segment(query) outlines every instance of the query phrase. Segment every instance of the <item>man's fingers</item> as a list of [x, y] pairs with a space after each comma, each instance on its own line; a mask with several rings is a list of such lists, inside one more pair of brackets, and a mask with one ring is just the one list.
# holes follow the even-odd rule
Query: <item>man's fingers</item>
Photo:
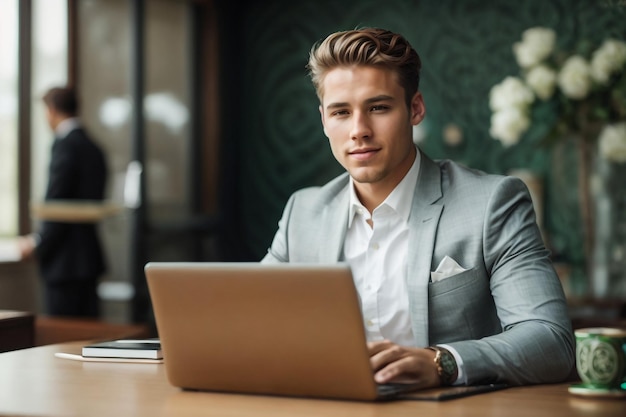
[[385, 383], [389, 382], [402, 383], [416, 383], [420, 382], [420, 374], [418, 370], [419, 366], [415, 357], [411, 356], [405, 356], [400, 359], [390, 363], [375, 373], [374, 377], [377, 383]]
[[[370, 361], [371, 365], [374, 370], [378, 370], [395, 361], [403, 357], [405, 350], [399, 346], [389, 343], [382, 345], [376, 347], [378, 348], [370, 352]], [[372, 354], [373, 351], [377, 352]]]
[[367, 342], [367, 348], [370, 356], [372, 356], [388, 348], [393, 345], [390, 341], [386, 340], [381, 341]]

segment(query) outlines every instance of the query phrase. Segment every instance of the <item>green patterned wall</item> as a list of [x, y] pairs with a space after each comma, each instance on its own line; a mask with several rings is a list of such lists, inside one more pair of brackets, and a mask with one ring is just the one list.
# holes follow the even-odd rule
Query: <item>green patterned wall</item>
[[[626, 3], [622, 0], [536, 0], [514, 1], [481, 0], [477, 1], [449, 0], [427, 1], [398, 0], [374, 1], [316, 1], [266, 0], [241, 2], [239, 12], [241, 60], [240, 95], [236, 113], [226, 118], [237, 125], [237, 145], [240, 170], [238, 187], [241, 231], [245, 249], [255, 261], [263, 256], [272, 239], [285, 202], [292, 192], [301, 187], [322, 184], [343, 171], [333, 158], [322, 131], [315, 94], [306, 74], [305, 66], [311, 44], [331, 32], [363, 26], [379, 26], [403, 33], [417, 50], [423, 61], [421, 88], [426, 102], [427, 116], [422, 126], [425, 137], [420, 147], [432, 158], [449, 158], [492, 173], [507, 173], [510, 169], [529, 168], [545, 180], [545, 226], [552, 250], [556, 257], [570, 263], [579, 263], [582, 258], [581, 236], [576, 201], [574, 156], [567, 148], [555, 158], [554, 152], [538, 145], [546, 131], [546, 126], [534, 125], [523, 143], [507, 149], [488, 135], [489, 121], [488, 94], [491, 87], [508, 75], [516, 75], [517, 68], [511, 47], [520, 37], [523, 30], [533, 26], [547, 26], [557, 30], [559, 47], [572, 48], [582, 38], [598, 43], [609, 34], [620, 39], [626, 38]], [[463, 139], [457, 146], [446, 144], [443, 131], [451, 126], [460, 128]]]

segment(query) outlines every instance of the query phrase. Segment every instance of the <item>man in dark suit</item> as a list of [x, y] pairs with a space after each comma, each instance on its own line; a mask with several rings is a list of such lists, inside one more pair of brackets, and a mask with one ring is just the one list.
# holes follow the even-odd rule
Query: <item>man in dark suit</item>
[[[45, 291], [45, 306], [48, 314], [58, 316], [98, 317], [99, 313], [99, 302], [97, 294], [98, 277], [105, 271], [105, 260], [95, 223], [43, 221], [38, 232], [20, 239], [23, 259], [34, 255], [38, 262]], [[75, 92], [70, 88], [57, 88], [50, 89], [43, 97], [48, 122], [55, 135], [50, 158], [48, 185], [45, 197], [45, 201], [62, 200], [77, 200], [86, 201], [103, 200], [107, 173], [105, 156], [99, 146], [90, 139], [87, 133], [81, 126], [77, 117], [78, 111], [78, 102]]]

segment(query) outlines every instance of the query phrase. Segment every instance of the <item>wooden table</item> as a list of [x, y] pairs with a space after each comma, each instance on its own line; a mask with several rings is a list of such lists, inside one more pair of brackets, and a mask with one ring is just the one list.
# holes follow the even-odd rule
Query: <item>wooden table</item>
[[31, 217], [40, 220], [44, 220], [73, 223], [76, 222], [81, 223], [98, 222], [106, 218], [120, 213], [124, 207], [109, 201], [77, 200], [48, 200], [50, 201], [36, 202], [30, 202], [30, 211]]
[[78, 353], [83, 343], [70, 343], [37, 347], [0, 354], [0, 415], [39, 416], [131, 416], [135, 417], [146, 416], [216, 416], [329, 417], [333, 416], [354, 417], [415, 416], [512, 417], [522, 416], [545, 417], [585, 416], [620, 417], [626, 416], [626, 400], [593, 399], [577, 397], [568, 393], [566, 384], [514, 388], [441, 402], [413, 401], [399, 401], [384, 403], [370, 403], [211, 393], [185, 392], [173, 387], [166, 380], [165, 365], [143, 364], [87, 363], [53, 357], [55, 352]]
[[34, 326], [35, 317], [33, 313], [16, 311], [0, 310], [0, 352], [26, 348], [34, 346], [35, 331]]

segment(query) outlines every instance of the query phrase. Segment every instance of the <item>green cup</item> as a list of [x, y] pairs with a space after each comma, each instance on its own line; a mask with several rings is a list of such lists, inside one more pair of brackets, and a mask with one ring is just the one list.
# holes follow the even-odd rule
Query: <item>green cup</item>
[[576, 344], [576, 363], [577, 371], [583, 383], [577, 387], [589, 394], [605, 394], [622, 396], [626, 394], [626, 330], [616, 328], [599, 327], [595, 328], [587, 328], [575, 330]]

